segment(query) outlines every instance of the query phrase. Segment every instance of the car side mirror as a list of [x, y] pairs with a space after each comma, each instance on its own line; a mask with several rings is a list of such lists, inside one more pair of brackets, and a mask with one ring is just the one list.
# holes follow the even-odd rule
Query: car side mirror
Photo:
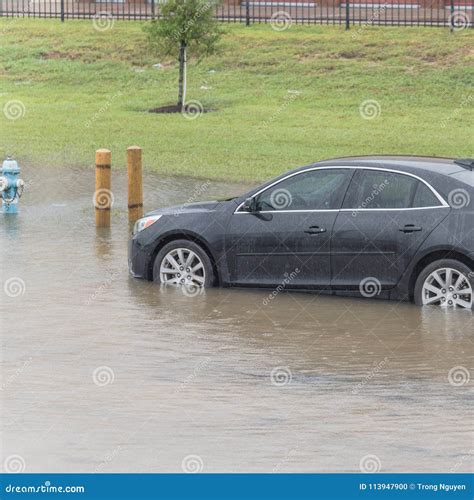
[[255, 198], [254, 197], [250, 197], [245, 200], [242, 206], [242, 210], [248, 212], [256, 212], [257, 207]]

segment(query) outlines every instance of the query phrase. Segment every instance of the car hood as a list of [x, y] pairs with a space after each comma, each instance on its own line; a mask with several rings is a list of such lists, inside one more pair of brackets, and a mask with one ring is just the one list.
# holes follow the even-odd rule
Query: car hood
[[153, 211], [147, 213], [146, 215], [174, 215], [194, 213], [202, 213], [211, 212], [215, 210], [220, 205], [222, 205], [227, 202], [211, 201], [206, 202], [186, 203], [181, 205], [177, 205], [169, 207], [160, 208]]

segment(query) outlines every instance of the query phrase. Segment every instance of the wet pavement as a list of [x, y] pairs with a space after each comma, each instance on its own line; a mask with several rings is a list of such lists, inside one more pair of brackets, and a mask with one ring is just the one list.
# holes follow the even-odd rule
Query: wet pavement
[[[302, 293], [279, 293], [270, 298], [270, 290], [209, 289], [195, 296], [128, 277], [127, 265], [126, 180], [124, 171], [113, 171], [114, 204], [111, 230], [96, 230], [93, 223], [94, 170], [26, 168], [21, 173], [27, 183], [19, 217], [0, 217], [1, 407], [1, 461], [4, 471], [52, 472], [173, 472], [201, 470], [205, 472], [403, 472], [472, 471], [473, 437], [472, 395], [474, 324], [471, 311], [420, 308], [408, 303], [316, 296]], [[149, 174], [145, 176], [145, 208], [241, 194], [248, 186], [188, 179], [176, 179]]]

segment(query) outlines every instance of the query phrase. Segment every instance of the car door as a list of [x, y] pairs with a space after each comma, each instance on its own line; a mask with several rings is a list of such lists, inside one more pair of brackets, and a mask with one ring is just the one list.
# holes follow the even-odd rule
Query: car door
[[350, 169], [340, 168], [315, 168], [295, 173], [271, 185], [254, 195], [255, 210], [251, 213], [240, 206], [231, 217], [226, 232], [225, 249], [230, 282], [235, 285], [248, 285], [277, 286], [281, 284], [288, 288], [323, 288], [329, 285], [331, 276], [330, 265], [330, 239], [334, 222], [353, 173]]
[[375, 293], [381, 289], [390, 289], [396, 285], [422, 242], [450, 211], [445, 201], [425, 182], [410, 174], [385, 170], [359, 168], [353, 176], [341, 210], [337, 217], [334, 227], [331, 244], [331, 263], [332, 273], [331, 286], [336, 289], [355, 289], [367, 286]]

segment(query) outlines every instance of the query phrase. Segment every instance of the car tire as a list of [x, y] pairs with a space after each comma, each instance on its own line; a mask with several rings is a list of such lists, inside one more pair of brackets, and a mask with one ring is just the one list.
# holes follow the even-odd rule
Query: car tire
[[[459, 261], [452, 259], [442, 259], [431, 263], [421, 271], [416, 281], [414, 289], [414, 300], [417, 305], [421, 306], [431, 304], [446, 307], [461, 307], [471, 309], [473, 308], [474, 274], [471, 268]], [[455, 283], [459, 283], [458, 287]]]
[[[211, 260], [206, 251], [199, 245], [192, 241], [181, 239], [172, 241], [163, 246], [158, 253], [155, 259], [153, 269], [153, 281], [164, 284], [185, 285], [204, 287], [213, 287], [215, 279], [213, 267]], [[191, 255], [193, 260], [190, 265], [191, 267], [185, 267], [187, 260]], [[179, 268], [176, 268], [175, 262], [178, 264]], [[191, 272], [192, 269], [196, 269], [195, 271]], [[190, 275], [193, 279], [189, 280]], [[162, 271], [166, 268], [166, 272]], [[176, 271], [175, 275], [172, 271]], [[183, 261], [181, 262], [180, 255]]]

